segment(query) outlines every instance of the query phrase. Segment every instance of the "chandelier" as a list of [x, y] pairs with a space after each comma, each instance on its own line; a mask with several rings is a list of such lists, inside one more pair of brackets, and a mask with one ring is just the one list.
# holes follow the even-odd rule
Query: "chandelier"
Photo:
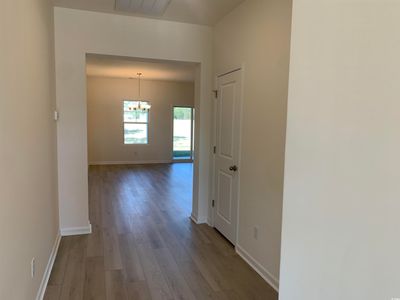
[[132, 101], [128, 108], [129, 111], [135, 111], [139, 110], [142, 111], [146, 111], [150, 110], [151, 106], [149, 102], [147, 101], [143, 101], [141, 98], [141, 79], [142, 73], [138, 72], [140, 73], [137, 73], [138, 79], [138, 98], [136, 101]]

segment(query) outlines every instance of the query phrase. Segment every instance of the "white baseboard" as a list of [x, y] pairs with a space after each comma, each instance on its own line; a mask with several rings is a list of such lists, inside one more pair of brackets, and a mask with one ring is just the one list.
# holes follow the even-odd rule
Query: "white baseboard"
[[273, 288], [278, 292], [279, 292], [279, 280], [268, 271], [255, 259], [245, 250], [239, 245], [236, 245], [236, 250], [237, 254], [249, 264], [266, 282]]
[[50, 276], [57, 254], [59, 246], [61, 239], [61, 237], [60, 233], [58, 233], [53, 246], [47, 265], [37, 294], [36, 299], [36, 300], [40, 300], [44, 299], [45, 294], [47, 286]]
[[171, 160], [146, 160], [144, 161], [99, 161], [89, 162], [89, 165], [132, 165], [151, 164], [168, 164], [174, 162]]
[[191, 213], [190, 219], [196, 224], [198, 224], [197, 217], [192, 214]]
[[76, 235], [91, 234], [92, 232], [92, 227], [90, 223], [89, 222], [88, 226], [81, 227], [63, 228], [60, 230], [61, 234], [61, 236], [69, 236]]
[[197, 224], [203, 224], [207, 223], [208, 219], [205, 217], [201, 217], [199, 218], [192, 214], [190, 217], [193, 222]]

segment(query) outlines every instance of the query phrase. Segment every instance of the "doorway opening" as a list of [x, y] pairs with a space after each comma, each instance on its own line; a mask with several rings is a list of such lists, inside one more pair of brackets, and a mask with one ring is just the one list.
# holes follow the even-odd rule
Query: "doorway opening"
[[[102, 192], [112, 195], [117, 190], [124, 190], [123, 196], [114, 194], [113, 197], [131, 205], [135, 199], [142, 199], [142, 206], [137, 206], [131, 211], [132, 215], [148, 213], [148, 206], [144, 203], [153, 203], [155, 207], [163, 205], [163, 210], [171, 213], [175, 212], [177, 218], [184, 216], [189, 220], [196, 205], [193, 190], [193, 182], [198, 180], [195, 170], [194, 155], [194, 128], [195, 117], [194, 113], [195, 99], [198, 95], [194, 86], [199, 84], [196, 74], [200, 67], [198, 63], [172, 61], [93, 54], [86, 54], [87, 125], [89, 172], [89, 183], [96, 181], [96, 176], [102, 177], [104, 173], [111, 174], [104, 183], [111, 188]], [[93, 211], [93, 203], [89, 202], [89, 211]], [[180, 191], [178, 196], [170, 191]], [[89, 198], [93, 198], [90, 187]], [[111, 181], [114, 176], [119, 180]]]
[[173, 161], [193, 161], [194, 157], [194, 107], [173, 106]]

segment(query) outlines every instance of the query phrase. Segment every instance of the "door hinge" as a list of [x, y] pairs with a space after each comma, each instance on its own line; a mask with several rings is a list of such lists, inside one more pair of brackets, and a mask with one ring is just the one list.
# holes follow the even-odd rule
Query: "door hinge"
[[215, 207], [215, 200], [212, 200], [212, 207]]
[[213, 153], [216, 154], [216, 146], [214, 146], [213, 149]]
[[215, 98], [218, 98], [218, 90], [213, 90], [214, 94], [215, 94]]

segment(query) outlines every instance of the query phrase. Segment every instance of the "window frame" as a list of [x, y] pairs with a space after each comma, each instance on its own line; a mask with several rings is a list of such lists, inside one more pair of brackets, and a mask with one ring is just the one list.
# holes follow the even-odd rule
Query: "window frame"
[[[149, 145], [150, 143], [149, 129], [150, 125], [150, 110], [147, 111], [147, 122], [127, 121], [125, 121], [125, 112], [124, 108], [125, 106], [125, 102], [145, 102], [151, 105], [150, 101], [145, 101], [135, 100], [125, 99], [123, 100], [122, 101], [122, 136], [123, 144], [127, 146], [133, 145], [137, 146], [144, 145], [142, 146]], [[126, 143], [125, 140], [125, 124], [141, 124], [146, 125], [147, 137], [147, 142], [145, 143]]]

